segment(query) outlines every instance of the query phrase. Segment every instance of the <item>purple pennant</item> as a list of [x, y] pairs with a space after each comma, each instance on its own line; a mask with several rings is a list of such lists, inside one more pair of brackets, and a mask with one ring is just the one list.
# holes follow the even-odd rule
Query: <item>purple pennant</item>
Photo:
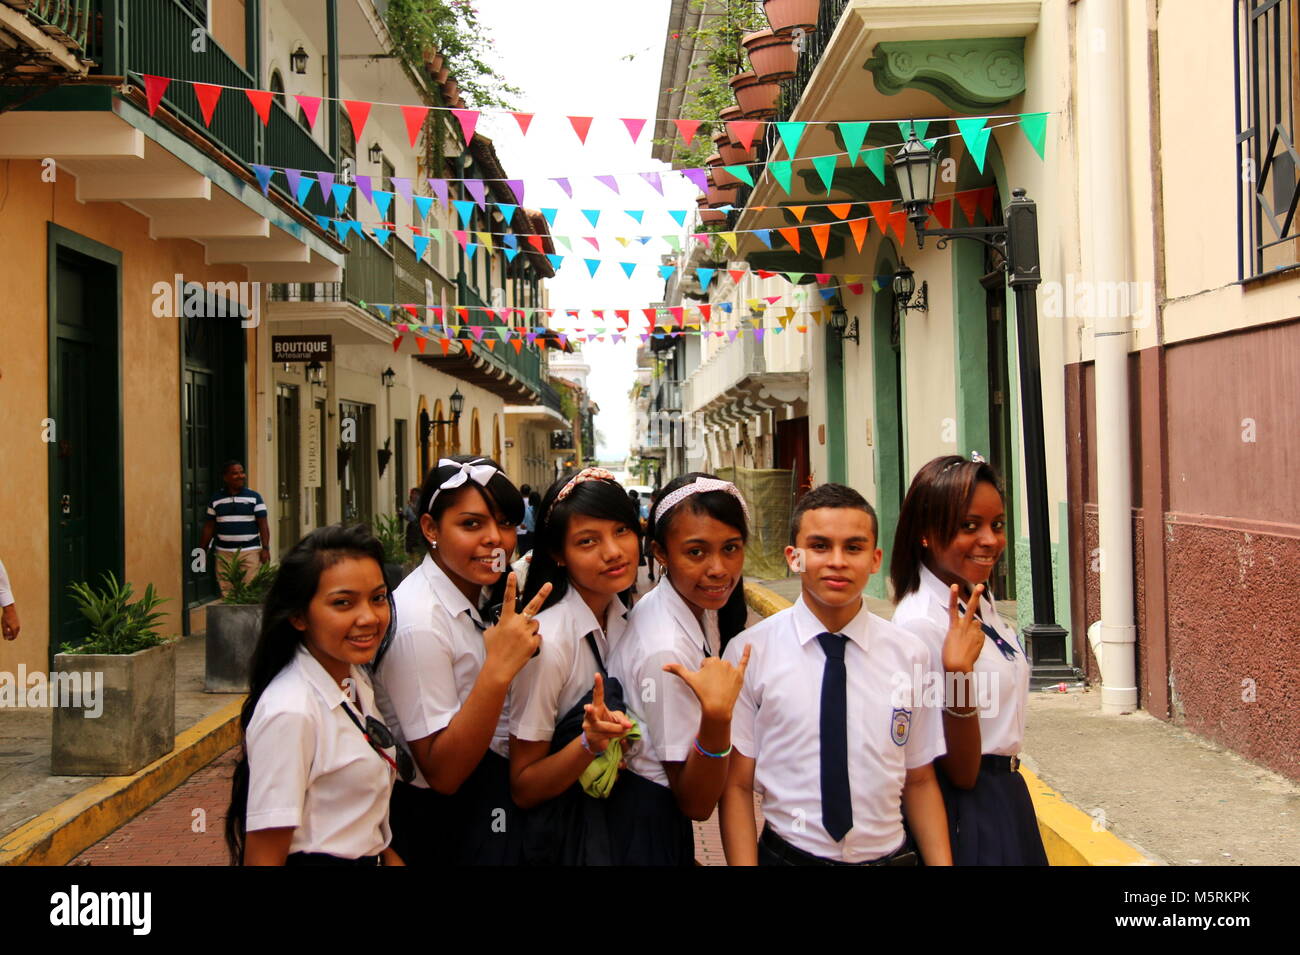
[[561, 346], [562, 347], [566, 346], [568, 341], [568, 336], [564, 333], [557, 333]]
[[687, 168], [680, 170], [681, 174], [694, 183], [702, 192], [706, 192], [708, 188], [707, 172], [701, 168]]
[[300, 170], [287, 168], [284, 170], [291, 194], [297, 196], [299, 183], [302, 173]]
[[270, 167], [265, 165], [253, 164], [253, 168], [262, 191], [266, 195], [268, 191], [270, 180], [274, 171]]
[[435, 194], [444, 206], [448, 206], [448, 185], [446, 180], [442, 179], [429, 178], [427, 181]]
[[317, 172], [317, 177], [323, 197], [328, 203], [332, 192], [335, 176], [332, 172]]
[[524, 184], [523, 180], [517, 179], [507, 179], [506, 183], [514, 194], [517, 200], [518, 204], [522, 205], [524, 202]]
[[411, 180], [408, 178], [404, 178], [392, 177], [392, 185], [395, 192], [408, 204], [412, 203]]
[[371, 176], [367, 175], [356, 175], [354, 178], [357, 189], [367, 202], [373, 204], [372, 193], [372, 183]]
[[729, 336], [729, 341], [734, 341], [737, 336], [739, 332], [739, 329], [731, 329], [727, 331]]
[[639, 336], [643, 344], [647, 342], [650, 338], [650, 334], [646, 333], [647, 334], [640, 334]]
[[611, 175], [598, 175], [593, 178], [609, 187], [616, 194], [620, 194], [620, 190], [615, 176]]
[[557, 183], [565, 192], [568, 197], [572, 198], [573, 194], [571, 184], [567, 178], [554, 178], [553, 181]]
[[656, 172], [644, 172], [639, 174], [642, 178], [650, 184], [661, 196], [664, 195], [660, 173]]
[[764, 331], [766, 331], [762, 328], [757, 328], [753, 330], [756, 341], [760, 341], [763, 339]]
[[537, 336], [535, 332], [530, 331], [525, 334], [525, 337], [528, 345], [533, 345], [535, 340]]
[[464, 184], [466, 189], [474, 199], [480, 209], [485, 210], [485, 185], [483, 181], [478, 179], [465, 179]]

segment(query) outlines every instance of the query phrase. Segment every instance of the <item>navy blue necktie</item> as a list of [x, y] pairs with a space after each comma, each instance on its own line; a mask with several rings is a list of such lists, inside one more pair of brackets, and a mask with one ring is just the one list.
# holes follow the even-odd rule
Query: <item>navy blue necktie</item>
[[817, 638], [825, 654], [820, 706], [820, 773], [823, 827], [835, 841], [840, 842], [852, 827], [852, 807], [847, 755], [847, 676], [845, 662], [846, 637], [842, 634], [822, 633]]
[[[1016, 655], [1016, 648], [1009, 643], [989, 624], [982, 619], [977, 617], [986, 636], [990, 638], [1005, 658], [1012, 661]], [[961, 614], [966, 614], [966, 607], [959, 601], [958, 609]]]

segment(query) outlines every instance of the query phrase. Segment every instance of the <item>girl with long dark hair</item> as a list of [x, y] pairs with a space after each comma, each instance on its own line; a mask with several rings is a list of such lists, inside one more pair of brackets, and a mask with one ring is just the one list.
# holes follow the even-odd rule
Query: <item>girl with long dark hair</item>
[[656, 495], [650, 509], [651, 553], [663, 570], [657, 585], [636, 604], [610, 664], [612, 673], [634, 692], [629, 704], [641, 724], [643, 739], [631, 756], [618, 795], [615, 830], [627, 840], [620, 853], [627, 864], [691, 865], [693, 861], [693, 820], [708, 820], [722, 795], [729, 767], [731, 717], [748, 662], [748, 649], [737, 667], [722, 659], [722, 648], [744, 627], [745, 615], [742, 576], [748, 531], [748, 507], [734, 485], [698, 471], [675, 478]]
[[1029, 792], [1018, 770], [1028, 696], [1029, 666], [1016, 633], [1001, 618], [987, 583], [1006, 546], [1005, 505], [997, 473], [976, 454], [969, 460], [953, 455], [936, 458], [922, 467], [912, 481], [900, 513], [889, 571], [897, 607], [892, 622], [926, 641], [933, 661], [941, 661], [944, 692], [943, 724], [947, 753], [935, 762], [949, 820], [954, 865], [1047, 865], [1047, 861]]
[[260, 865], [403, 864], [390, 845], [389, 800], [393, 782], [407, 762], [379, 720], [366, 666], [390, 633], [393, 616], [383, 573], [383, 547], [365, 526], [331, 526], [313, 531], [285, 556], [263, 606], [262, 627], [252, 660], [249, 694], [240, 713], [244, 748], [235, 771], [225, 834], [234, 864]]
[[[545, 591], [520, 613], [516, 609], [517, 583], [508, 568], [524, 506], [519, 492], [492, 459], [459, 455], [439, 460], [423, 482], [419, 503], [421, 532], [427, 552], [422, 563], [394, 592], [398, 622], [391, 645], [376, 664], [376, 694], [382, 713], [400, 742], [411, 750], [418, 771], [410, 784], [398, 784], [393, 792], [392, 821], [395, 848], [410, 865], [514, 864], [519, 854], [515, 808], [510, 799], [507, 754], [507, 697], [512, 680], [539, 647], [538, 625], [532, 618], [547, 595]], [[499, 620], [491, 611], [499, 603]]]
[[553, 483], [542, 500], [524, 597], [546, 598], [537, 620], [544, 637], [539, 655], [521, 671], [512, 689], [510, 705], [511, 790], [517, 804], [525, 810], [525, 862], [532, 864], [608, 864], [617, 862], [614, 839], [609, 829], [610, 792], [620, 786], [617, 777], [624, 741], [634, 726], [624, 711], [621, 685], [608, 675], [605, 663], [625, 628], [626, 597], [637, 572], [641, 530], [635, 507], [610, 473], [600, 468], [588, 468]]

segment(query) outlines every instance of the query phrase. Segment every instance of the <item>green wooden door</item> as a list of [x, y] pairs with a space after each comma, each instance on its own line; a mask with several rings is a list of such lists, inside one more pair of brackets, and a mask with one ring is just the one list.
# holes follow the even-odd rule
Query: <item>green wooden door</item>
[[216, 598], [219, 592], [215, 571], [205, 563], [213, 556], [209, 553], [197, 562], [194, 558], [194, 550], [199, 546], [208, 504], [220, 476], [215, 474], [220, 462], [214, 461], [213, 422], [213, 374], [206, 370], [187, 368], [184, 373], [183, 401], [182, 512], [185, 552], [189, 557], [186, 562], [185, 579], [185, 593], [187, 604], [193, 606]]
[[277, 552], [282, 555], [299, 541], [299, 512], [300, 490], [299, 470], [300, 452], [298, 387], [290, 385], [278, 384], [276, 404], [277, 414], [277, 460], [279, 515], [277, 523]]

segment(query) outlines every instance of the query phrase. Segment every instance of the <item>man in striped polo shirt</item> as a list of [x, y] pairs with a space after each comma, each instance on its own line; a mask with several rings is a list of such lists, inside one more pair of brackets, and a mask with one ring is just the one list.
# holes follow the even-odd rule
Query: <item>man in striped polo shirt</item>
[[[270, 535], [266, 506], [259, 492], [246, 487], [247, 477], [242, 463], [231, 460], [223, 466], [223, 488], [215, 494], [208, 506], [200, 547], [206, 550], [215, 537], [216, 559], [213, 563], [215, 569], [232, 556], [239, 561], [246, 581], [254, 574], [258, 564], [270, 562]], [[229, 583], [218, 577], [223, 597], [230, 588]]]

